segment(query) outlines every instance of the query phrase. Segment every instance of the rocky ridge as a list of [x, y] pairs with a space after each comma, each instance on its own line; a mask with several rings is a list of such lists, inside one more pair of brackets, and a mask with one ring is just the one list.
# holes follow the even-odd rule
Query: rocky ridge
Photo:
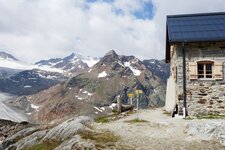
[[[101, 148], [111, 149], [115, 149], [117, 145], [113, 145], [116, 140], [110, 141], [111, 140], [110, 136], [115, 136], [110, 134], [104, 134], [104, 132], [100, 131], [97, 132], [92, 130], [91, 124], [93, 123], [93, 119], [85, 116], [81, 116], [77, 117], [73, 117], [67, 120], [57, 124], [57, 123], [46, 125], [35, 125], [21, 130], [13, 135], [9, 136], [0, 143], [0, 150], [6, 150], [15, 149], [19, 150], [28, 149], [45, 148], [59, 150], [85, 149], [100, 149], [99, 141], [92, 137], [95, 136], [89, 134], [94, 134], [102, 140], [103, 145], [101, 145]], [[107, 146], [108, 141], [111, 143]], [[86, 136], [88, 132], [89, 136]], [[103, 136], [98, 136], [101, 135]]]

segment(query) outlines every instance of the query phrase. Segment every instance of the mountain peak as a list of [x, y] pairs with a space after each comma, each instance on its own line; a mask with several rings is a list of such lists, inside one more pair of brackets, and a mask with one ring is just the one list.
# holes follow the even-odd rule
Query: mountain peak
[[117, 54], [114, 50], [110, 50], [107, 54], [106, 52], [106, 56], [109, 55], [117, 55]]
[[18, 59], [17, 59], [13, 56], [10, 54], [6, 53], [2, 51], [0, 51], [0, 58], [6, 60], [6, 59], [10, 59], [16, 61], [18, 61]]
[[68, 60], [72, 59], [76, 56], [75, 53], [71, 53], [70, 55], [65, 57], [64, 60]]

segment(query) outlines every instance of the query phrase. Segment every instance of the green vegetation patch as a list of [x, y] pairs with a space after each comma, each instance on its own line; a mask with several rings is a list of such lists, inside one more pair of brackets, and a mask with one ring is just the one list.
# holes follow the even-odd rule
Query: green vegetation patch
[[98, 123], [108, 123], [109, 121], [109, 120], [108, 116], [100, 116], [98, 117], [94, 120]]
[[93, 142], [95, 145], [97, 149], [102, 148], [112, 147], [116, 145], [115, 143], [120, 139], [120, 137], [116, 135], [109, 131], [104, 131], [98, 132], [87, 130], [83, 131], [78, 135], [80, 135], [82, 139], [89, 140], [93, 141]]
[[203, 115], [193, 116], [189, 116], [183, 119], [187, 120], [200, 119], [225, 119], [225, 115], [216, 115], [210, 114], [212, 115]]
[[164, 110], [163, 113], [164, 115], [171, 116], [171, 113], [167, 111]]
[[55, 140], [51, 140], [49, 141], [45, 141], [39, 144], [36, 144], [30, 147], [25, 149], [26, 150], [52, 150], [59, 146], [62, 142], [60, 141]]
[[136, 118], [137, 119], [127, 120], [123, 122], [132, 123], [145, 123], [149, 121], [145, 120], [144, 120]]

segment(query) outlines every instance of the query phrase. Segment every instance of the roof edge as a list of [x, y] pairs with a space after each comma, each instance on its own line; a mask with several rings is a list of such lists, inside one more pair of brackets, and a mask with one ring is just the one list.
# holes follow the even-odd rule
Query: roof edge
[[212, 12], [208, 13], [201, 13], [189, 14], [185, 14], [171, 15], [167, 15], [167, 18], [171, 18], [186, 17], [201, 16], [208, 16], [221, 15], [225, 15], [225, 12]]

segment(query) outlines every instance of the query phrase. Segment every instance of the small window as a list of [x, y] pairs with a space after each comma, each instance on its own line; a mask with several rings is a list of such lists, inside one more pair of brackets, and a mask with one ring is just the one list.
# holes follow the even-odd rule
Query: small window
[[212, 69], [213, 71], [212, 67], [213, 69], [213, 62], [198, 62], [197, 66], [198, 78], [201, 79], [211, 79], [213, 78], [213, 74]]

